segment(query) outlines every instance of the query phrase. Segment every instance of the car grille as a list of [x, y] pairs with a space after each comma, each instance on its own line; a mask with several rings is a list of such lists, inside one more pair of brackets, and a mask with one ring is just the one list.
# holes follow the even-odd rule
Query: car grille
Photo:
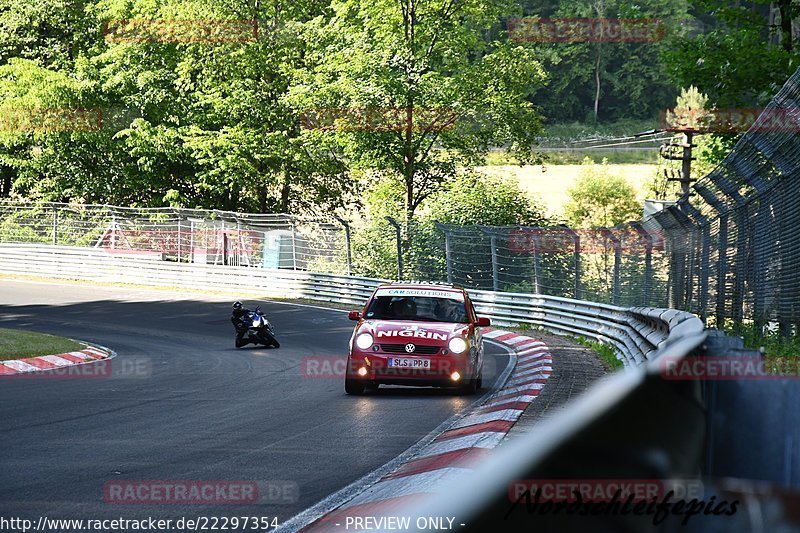
[[441, 348], [440, 346], [421, 345], [415, 344], [415, 350], [412, 352], [407, 352], [405, 348], [406, 344], [381, 344], [380, 346], [383, 352], [396, 354], [417, 355], [430, 355], [437, 354]]

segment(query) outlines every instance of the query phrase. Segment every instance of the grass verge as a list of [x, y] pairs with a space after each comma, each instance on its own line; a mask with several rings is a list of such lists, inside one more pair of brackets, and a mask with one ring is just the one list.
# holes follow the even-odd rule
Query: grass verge
[[746, 347], [756, 349], [763, 348], [766, 359], [777, 358], [799, 358], [800, 354], [800, 336], [794, 335], [788, 338], [776, 332], [763, 332], [753, 324], [746, 324], [737, 326], [726, 326], [725, 330], [727, 334], [742, 337]]
[[85, 347], [77, 342], [61, 337], [36, 332], [20, 330], [0, 328], [0, 360], [8, 360], [45, 355], [49, 355], [81, 350]]
[[579, 337], [575, 339], [578, 343], [595, 351], [603, 364], [611, 370], [615, 370], [622, 369], [624, 365], [621, 360], [618, 359], [615, 352], [611, 347], [596, 341], [589, 340], [583, 337]]

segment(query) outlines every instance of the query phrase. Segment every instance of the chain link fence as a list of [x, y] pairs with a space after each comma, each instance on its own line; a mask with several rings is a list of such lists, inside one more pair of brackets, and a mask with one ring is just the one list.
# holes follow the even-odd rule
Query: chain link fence
[[110, 206], [49, 203], [32, 204], [0, 202], [0, 242], [26, 242], [93, 247], [111, 253], [144, 255], [162, 260], [222, 265], [291, 269], [382, 278], [446, 281], [477, 289], [570, 297], [624, 305], [652, 305], [666, 301], [667, 271], [663, 237], [656, 231], [647, 231], [641, 226], [593, 230], [574, 230], [567, 228], [460, 226], [415, 221], [407, 227], [389, 216], [380, 224], [352, 225], [342, 219], [303, 219], [297, 216], [244, 214], [219, 211], [166, 208], [139, 209]]
[[347, 257], [344, 253], [346, 236], [345, 227], [335, 221], [324, 222], [285, 215], [264, 215], [205, 210], [165, 208], [129, 208], [101, 205], [80, 205], [53, 203], [32, 204], [0, 202], [0, 242], [46, 243], [100, 248], [110, 253], [152, 256], [163, 260], [223, 265], [298, 269], [337, 273], [348, 273]]
[[719, 166], [697, 183], [673, 206], [661, 211], [644, 223], [650, 228], [660, 228], [666, 236], [666, 251], [669, 256], [668, 306], [693, 312], [718, 327], [743, 324], [780, 330], [786, 337], [800, 332], [800, 71], [798, 69]]

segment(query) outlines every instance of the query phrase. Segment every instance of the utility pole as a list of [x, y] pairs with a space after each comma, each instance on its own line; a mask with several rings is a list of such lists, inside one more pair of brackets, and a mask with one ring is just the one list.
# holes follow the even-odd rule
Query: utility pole
[[[691, 178], [691, 162], [697, 159], [692, 154], [692, 149], [697, 146], [693, 143], [694, 136], [701, 132], [692, 128], [668, 128], [664, 131], [683, 134], [685, 140], [681, 143], [677, 142], [672, 142], [662, 145], [660, 149], [660, 154], [662, 158], [669, 160], [675, 160], [682, 161], [682, 169], [679, 177], [668, 176], [666, 181], [677, 181], [681, 183], [682, 192], [684, 195], [689, 192], [691, 183], [697, 180]], [[680, 153], [682, 148], [682, 154]]]

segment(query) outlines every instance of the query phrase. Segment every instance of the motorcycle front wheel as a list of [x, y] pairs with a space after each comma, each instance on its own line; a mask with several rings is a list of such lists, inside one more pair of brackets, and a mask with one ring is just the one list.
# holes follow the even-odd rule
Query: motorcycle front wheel
[[264, 332], [262, 336], [262, 344], [276, 348], [280, 348], [280, 344], [274, 336], [268, 332]]

